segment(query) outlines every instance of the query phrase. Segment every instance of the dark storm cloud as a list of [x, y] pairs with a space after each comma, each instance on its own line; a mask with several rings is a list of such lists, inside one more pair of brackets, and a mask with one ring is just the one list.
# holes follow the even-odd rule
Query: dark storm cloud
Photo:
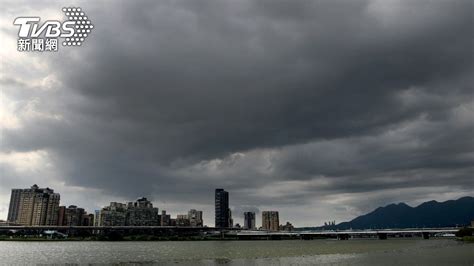
[[224, 187], [234, 192], [236, 209], [240, 212], [247, 206], [278, 204], [295, 204], [335, 193], [356, 193], [419, 187], [432, 187], [473, 188], [471, 172], [474, 160], [473, 115], [472, 1], [424, 1], [399, 3], [388, 1], [186, 1], [81, 3], [96, 26], [84, 46], [77, 49], [63, 49], [59, 56], [49, 58], [49, 68], [59, 77], [61, 89], [39, 96], [52, 103], [43, 107], [62, 115], [63, 119], [35, 118], [24, 128], [4, 131], [4, 149], [13, 151], [48, 150], [67, 184], [103, 189], [107, 193], [132, 198], [143, 194], [178, 202], [195, 201], [205, 205], [211, 199], [214, 187]]
[[[81, 64], [73, 60], [62, 68], [74, 71], [63, 73], [67, 84], [84, 95], [98, 101], [98, 110], [88, 108], [80, 111], [106, 118], [123, 120], [133, 125], [130, 131], [120, 130], [120, 137], [136, 138], [135, 144], [144, 148], [155, 145], [161, 147], [154, 155], [161, 161], [173, 160], [178, 157], [199, 157], [220, 156], [232, 151], [297, 143], [319, 138], [331, 138], [367, 134], [391, 124], [408, 119], [425, 110], [425, 105], [406, 110], [394, 98], [394, 94], [411, 86], [431, 86], [436, 80], [453, 78], [472, 64], [470, 56], [470, 12], [453, 5], [461, 15], [433, 22], [436, 29], [430, 28], [431, 16], [424, 27], [413, 25], [392, 29], [377, 26], [377, 20], [366, 15], [366, 3], [350, 4], [336, 4], [324, 3], [290, 9], [288, 16], [280, 18], [275, 7], [262, 8], [259, 4], [243, 3], [236, 5], [203, 2], [204, 6], [165, 4], [153, 5], [146, 8], [140, 5], [122, 6], [110, 14], [96, 12], [98, 26], [94, 44], [104, 44], [90, 49], [88, 55], [94, 61]], [[436, 5], [423, 8], [439, 9], [433, 16], [446, 11]], [[282, 2], [281, 7], [284, 11], [289, 3]], [[421, 28], [412, 34], [411, 26]], [[454, 88], [444, 88], [445, 94]], [[398, 31], [406, 31], [406, 37]]]

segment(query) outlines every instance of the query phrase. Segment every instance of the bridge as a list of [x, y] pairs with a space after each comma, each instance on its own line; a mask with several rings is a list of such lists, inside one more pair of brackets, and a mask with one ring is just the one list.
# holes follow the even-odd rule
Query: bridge
[[117, 230], [146, 229], [152, 229], [175, 230], [202, 230], [206, 231], [219, 230], [243, 230], [240, 228], [227, 228], [205, 227], [178, 226], [67, 226], [47, 225], [33, 226], [11, 225], [4, 226], [0, 226], [0, 230], [73, 230], [71, 229], [78, 230]]
[[0, 226], [0, 233], [8, 231], [13, 232], [23, 232], [26, 234], [40, 234], [46, 231], [62, 233], [73, 235], [83, 232], [94, 234], [101, 234], [116, 231], [128, 234], [180, 235], [191, 235], [208, 234], [221, 235], [222, 238], [229, 237], [236, 239], [246, 240], [257, 240], [300, 239], [305, 240], [331, 238], [342, 240], [346, 240], [352, 238], [371, 238], [386, 239], [390, 237], [421, 237], [428, 239], [433, 236], [440, 235], [451, 235], [457, 232], [460, 228], [433, 228], [399, 229], [361, 230], [347, 230], [303, 231], [277, 231], [247, 230], [239, 228], [194, 227], [186, 226], [46, 226], [28, 226], [8, 225], [6, 226]]
[[457, 228], [424, 228], [422, 229], [394, 229], [372, 230], [346, 230], [334, 231], [330, 230], [326, 231], [304, 231], [282, 232], [252, 231], [243, 231], [237, 232], [238, 239], [275, 239], [288, 237], [308, 240], [322, 238], [336, 238], [342, 240], [346, 240], [350, 238], [373, 238], [386, 239], [389, 237], [409, 237], [420, 236], [428, 240], [430, 236], [441, 235], [450, 235], [455, 233], [460, 230]]
[[[204, 227], [178, 226], [62, 226], [50, 225], [32, 226], [10, 225], [6, 225], [4, 226], [0, 226], [0, 234], [6, 234], [31, 235], [52, 234], [56, 233], [60, 235], [78, 236], [105, 235], [112, 233], [118, 233], [122, 235], [148, 235], [168, 237], [173, 236], [184, 236], [217, 235], [221, 238], [225, 238], [228, 233], [233, 231], [242, 230], [239, 228], [226, 228]], [[235, 233], [230, 235], [236, 237]]]

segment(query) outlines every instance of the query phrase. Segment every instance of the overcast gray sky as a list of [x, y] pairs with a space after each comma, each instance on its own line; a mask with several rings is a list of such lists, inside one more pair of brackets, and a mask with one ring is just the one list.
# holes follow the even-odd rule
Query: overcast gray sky
[[157, 207], [175, 215], [193, 208], [204, 210], [205, 224], [214, 225], [213, 196], [215, 188], [222, 187], [229, 191], [235, 222], [242, 222], [243, 210], [279, 210], [281, 222], [289, 221], [298, 226], [319, 225], [328, 220], [345, 221], [379, 206], [402, 201], [414, 205], [432, 199], [442, 201], [474, 194], [473, 0], [431, 1], [370, 0], [364, 1], [218, 1], [68, 1], [67, 6], [80, 6], [96, 27], [81, 47], [60, 47], [58, 53], [22, 53], [16, 51], [18, 27], [12, 24], [17, 16], [39, 16], [43, 19], [63, 19], [62, 4], [54, 1], [1, 1], [0, 17], [1, 63], [1, 84], [0, 219], [6, 219], [11, 188], [28, 187], [35, 183], [61, 192], [61, 204], [82, 206], [91, 212], [113, 201], [131, 201], [141, 196], [148, 196]]

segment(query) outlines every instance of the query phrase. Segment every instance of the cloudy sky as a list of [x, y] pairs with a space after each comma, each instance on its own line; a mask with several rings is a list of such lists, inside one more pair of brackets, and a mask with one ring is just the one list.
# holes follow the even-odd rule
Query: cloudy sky
[[175, 215], [193, 208], [204, 210], [205, 224], [214, 225], [213, 196], [215, 188], [222, 187], [229, 191], [235, 222], [242, 222], [243, 210], [279, 210], [282, 222], [289, 221], [298, 226], [319, 225], [328, 220], [345, 221], [379, 206], [402, 201], [414, 205], [432, 199], [440, 201], [474, 195], [473, 0], [432, 1], [368, 0], [322, 1], [192, 0], [180, 1], [113, 1], [67, 2], [68, 6], [81, 6], [96, 27], [81, 47], [60, 47], [57, 53], [23, 53], [16, 50], [19, 28], [12, 23], [17, 16], [40, 16], [42, 20], [63, 19], [62, 4], [54, 1], [1, 1], [0, 18], [1, 61], [0, 84], [1, 92], [0, 219], [6, 219], [11, 188], [25, 188], [35, 183], [61, 193], [61, 204], [75, 204], [92, 211], [114, 201], [131, 201], [141, 196], [148, 196], [156, 206]]

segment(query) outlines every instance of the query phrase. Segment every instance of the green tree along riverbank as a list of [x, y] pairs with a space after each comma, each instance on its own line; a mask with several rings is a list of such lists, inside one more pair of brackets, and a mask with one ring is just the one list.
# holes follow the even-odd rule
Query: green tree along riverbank
[[474, 228], [466, 228], [468, 227], [460, 229], [457, 233], [456, 231], [456, 237], [457, 237], [461, 240], [466, 242], [470, 242], [474, 243]]

